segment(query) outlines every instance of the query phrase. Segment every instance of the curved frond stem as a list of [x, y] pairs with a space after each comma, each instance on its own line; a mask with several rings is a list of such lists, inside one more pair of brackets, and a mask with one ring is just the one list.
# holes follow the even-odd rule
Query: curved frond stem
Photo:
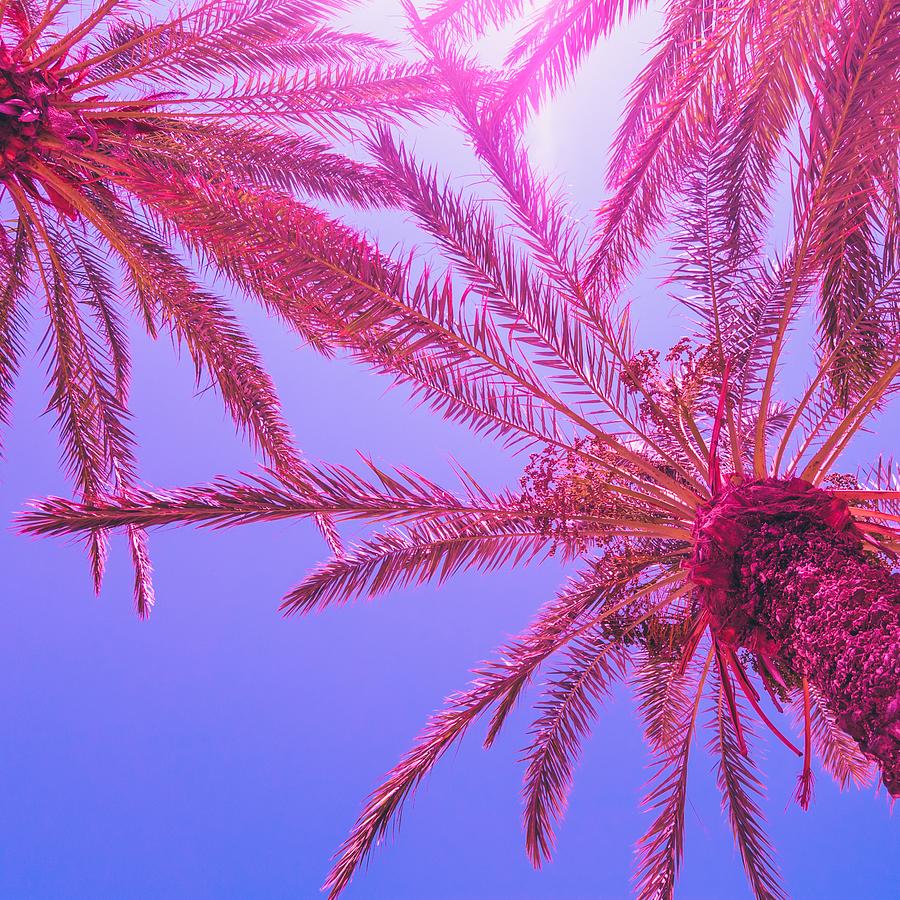
[[524, 784], [526, 850], [533, 866], [538, 868], [551, 858], [555, 840], [553, 824], [564, 816], [577, 762], [581, 752], [581, 744], [588, 735], [597, 713], [597, 706], [609, 693], [615, 681], [624, 677], [627, 662], [625, 650], [600, 627], [588, 632], [580, 641], [570, 644], [565, 667], [554, 672], [537, 706], [541, 713], [531, 728], [533, 740], [526, 753], [527, 767]]
[[[29, 68], [37, 68], [53, 60], [64, 58], [65, 54], [104, 20], [115, 7], [127, 1], [125, 0], [103, 0], [82, 22], [66, 33], [64, 37], [54, 43], [45, 51], [30, 61]], [[47, 5], [47, 11], [42, 22], [48, 23], [53, 21], [56, 15], [67, 5], [66, 0], [58, 0], [55, 6]], [[40, 24], [33, 30], [38, 33], [43, 30], [44, 25]], [[29, 46], [26, 39], [25, 45]]]
[[[825, 442], [802, 471], [801, 477], [815, 484], [820, 483], [848, 443], [864, 425], [871, 414], [882, 401], [885, 393], [891, 388], [893, 382], [900, 374], [900, 353], [896, 359], [888, 365], [883, 373], [851, 408], [829, 435]], [[900, 349], [900, 336], [894, 342], [894, 347]]]
[[[29, 31], [17, 45], [17, 49], [23, 53], [34, 46], [44, 32], [54, 21], [60, 12], [67, 4], [67, 0], [56, 0], [55, 3], [49, 0], [44, 7], [44, 11], [39, 20], [33, 24], [29, 22]], [[114, 0], [114, 2], [121, 2], [121, 0]]]
[[802, 809], [808, 810], [813, 794], [814, 778], [811, 764], [812, 748], [812, 730], [811, 711], [810, 688], [808, 678], [804, 676], [802, 680], [803, 703], [802, 701], [803, 713], [804, 747], [803, 760], [803, 768], [798, 780], [795, 796]]
[[[142, 43], [146, 43], [166, 32], [177, 29], [187, 21], [212, 9], [221, 4], [221, 0], [206, 0], [206, 1], [169, 20], [143, 32], [130, 40], [98, 55], [76, 62], [61, 70], [60, 76], [70, 76], [89, 68], [95, 68], [107, 62], [116, 55], [124, 53], [134, 49]], [[95, 89], [108, 81], [104, 78], [85, 82], [84, 89]], [[154, 64], [164, 61], [165, 57], [159, 57], [152, 60]], [[120, 0], [107, 0], [107, 2], [120, 2]]]

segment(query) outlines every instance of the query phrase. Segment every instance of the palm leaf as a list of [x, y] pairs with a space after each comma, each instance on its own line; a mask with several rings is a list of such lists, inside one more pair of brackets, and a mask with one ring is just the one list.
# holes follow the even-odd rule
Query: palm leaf
[[[722, 807], [728, 817], [754, 896], [763, 900], [775, 900], [786, 897], [773, 856], [773, 850], [765, 834], [765, 822], [757, 801], [764, 795], [764, 787], [759, 774], [749, 755], [741, 752], [737, 728], [725, 703], [724, 691], [715, 677], [711, 683], [710, 729], [712, 733], [707, 747], [716, 759], [718, 785], [722, 795]], [[752, 737], [752, 729], [741, 702], [737, 699], [735, 709], [741, 718], [740, 733], [746, 739]]]
[[[688, 767], [702, 693], [713, 655], [711, 650], [701, 673], [681, 680], [665, 706], [654, 704], [645, 707], [645, 712], [656, 715], [672, 716], [672, 726], [662, 726], [663, 731], [674, 728], [678, 736], [671, 746], [661, 748], [653, 754], [651, 787], [644, 800], [644, 807], [657, 814], [655, 820], [637, 844], [636, 893], [641, 900], [668, 900], [672, 897], [683, 854], [684, 813], [686, 798]], [[651, 719], [647, 723], [648, 730], [658, 731], [661, 726]]]
[[599, 704], [609, 693], [615, 681], [624, 676], [625, 656], [621, 648], [609, 639], [608, 629], [602, 624], [591, 629], [570, 644], [563, 666], [552, 673], [537, 707], [540, 714], [531, 727], [532, 741], [526, 752], [527, 769], [524, 786], [526, 849], [533, 866], [538, 867], [551, 858], [555, 840], [553, 825], [564, 816], [577, 762], [582, 750], [582, 743], [589, 733]]
[[23, 349], [25, 320], [20, 301], [27, 285], [27, 273], [29, 248], [22, 221], [16, 227], [15, 238], [11, 241], [5, 228], [0, 229], [0, 275], [3, 285], [0, 295], [0, 425], [9, 425], [12, 390]]
[[423, 522], [403, 531], [391, 531], [349, 548], [339, 556], [317, 567], [283, 599], [282, 609], [288, 613], [316, 611], [362, 596], [373, 598], [396, 589], [433, 581], [440, 585], [459, 572], [472, 570], [488, 572], [507, 565], [523, 565], [547, 555], [551, 545], [547, 536], [530, 521], [530, 517], [493, 521], [482, 512], [475, 516], [467, 514]]
[[533, 22], [520, 36], [506, 57], [506, 65], [514, 71], [505, 95], [498, 103], [501, 110], [514, 106], [514, 117], [521, 122], [528, 111], [537, 112], [545, 98], [559, 92], [570, 82], [578, 68], [598, 42], [624, 20], [646, 5], [646, 0], [551, 0], [535, 17]]

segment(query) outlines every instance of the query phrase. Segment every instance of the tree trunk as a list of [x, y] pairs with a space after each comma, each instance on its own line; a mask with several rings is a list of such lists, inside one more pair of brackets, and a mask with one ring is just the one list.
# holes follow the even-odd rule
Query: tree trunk
[[765, 654], [790, 684], [804, 676], [821, 691], [839, 724], [881, 768], [884, 784], [893, 797], [900, 796], [900, 579], [877, 554], [868, 551], [843, 502], [797, 479], [781, 482], [769, 479], [735, 487], [714, 501], [699, 524], [694, 566], [695, 580], [706, 588], [706, 602], [713, 628], [723, 641]]

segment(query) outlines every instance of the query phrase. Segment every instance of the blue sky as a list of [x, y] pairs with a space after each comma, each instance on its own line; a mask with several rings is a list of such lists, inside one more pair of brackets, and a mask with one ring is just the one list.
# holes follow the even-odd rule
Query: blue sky
[[[85, 562], [77, 546], [1, 534], [0, 706], [5, 720], [0, 745], [0, 898], [156, 900], [313, 897], [364, 798], [447, 694], [466, 683], [468, 669], [521, 627], [554, 590], [563, 573], [553, 564], [523, 572], [461, 577], [441, 590], [423, 588], [306, 619], [282, 619], [277, 598], [327, 552], [313, 527], [299, 522], [223, 532], [171, 530], [151, 535], [159, 603], [149, 623], [132, 615], [127, 555], [116, 541], [102, 597], [92, 597]], [[628, 697], [623, 695], [605, 712], [587, 748], [554, 864], [533, 873], [522, 850], [519, 792], [528, 710], [520, 711], [491, 753], [481, 751], [477, 733], [442, 763], [404, 817], [402, 831], [346, 893], [349, 898], [566, 899], [627, 897], [632, 844], [649, 822], [638, 810], [646, 762]], [[247, 304], [245, 318], [262, 345], [301, 445], [310, 456], [351, 464], [358, 448], [383, 461], [410, 464], [449, 482], [452, 456], [496, 486], [516, 482], [522, 462], [404, 402], [403, 394], [359, 369], [321, 360]], [[839, 792], [823, 775], [812, 813], [788, 807], [797, 765], [778, 745], [764, 741], [771, 796], [766, 807], [792, 897], [890, 899], [900, 894], [898, 827], [882, 794]], [[212, 391], [196, 394], [190, 362], [176, 359], [170, 346], [136, 337], [134, 401], [143, 475], [150, 484], [184, 484], [256, 466], [252, 453], [237, 440]], [[559, 172], [586, 211], [601, 194], [605, 152], [628, 79], [636, 70], [655, 21], [650, 14], [597, 54], [578, 83], [530, 133], [536, 161]], [[32, 496], [68, 492], [57, 468], [58, 453], [43, 406], [44, 373], [35, 355], [22, 378], [0, 478], [0, 510], [6, 522]], [[680, 895], [688, 899], [749, 896], [713, 787], [710, 759], [699, 750], [692, 770], [686, 860]], [[650, 272], [632, 291], [643, 342], [664, 344], [684, 325]], [[463, 172], [468, 159], [435, 132], [418, 138], [425, 153], [439, 148], [448, 168]], [[393, 215], [365, 219], [389, 243], [409, 233]], [[884, 426], [861, 443], [860, 460], [897, 430]], [[385, 6], [371, 6], [359, 22], [390, 24]]]

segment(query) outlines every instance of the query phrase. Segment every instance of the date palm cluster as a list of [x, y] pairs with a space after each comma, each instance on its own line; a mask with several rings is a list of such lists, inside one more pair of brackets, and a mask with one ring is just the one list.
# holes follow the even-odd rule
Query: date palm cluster
[[[489, 71], [464, 49], [469, 41], [523, 13], [521, 0], [449, 0], [422, 18], [405, 8], [422, 78], [430, 79], [503, 203], [462, 191], [410, 151], [389, 117], [361, 133], [373, 171], [442, 255], [438, 265], [386, 254], [366, 234], [293, 205], [272, 216], [271, 193], [209, 196], [205, 208], [181, 181], [168, 196], [184, 241], [209, 218], [205, 253], [294, 305], [286, 317], [317, 349], [339, 352], [393, 380], [439, 415], [532, 454], [519, 486], [493, 493], [460, 468], [460, 486], [451, 489], [406, 468], [388, 469], [370, 461], [362, 471], [306, 462], [189, 488], [107, 490], [39, 501], [20, 520], [29, 534], [84, 535], [183, 523], [220, 527], [298, 517], [387, 525], [336, 551], [287, 593], [284, 611], [303, 614], [470, 570], [526, 565], [556, 553], [578, 568], [526, 630], [476, 669], [470, 687], [450, 697], [365, 805], [326, 882], [333, 896], [340, 894], [436, 762], [482, 719], [490, 746], [518, 702], [538, 690], [523, 787], [526, 849], [535, 866], [550, 858], [584, 741], [605, 697], [622, 680], [632, 686], [653, 766], [646, 804], [653, 821], [637, 846], [636, 893], [643, 898], [672, 897], [682, 859], [689, 758], [701, 728], [717, 763], [717, 785], [751, 888], [758, 898], [785, 896], [760, 809], [762, 778], [752, 759], [754, 723], [761, 723], [799, 758], [796, 799], [805, 809], [813, 796], [813, 753], [840, 785], [870, 783], [876, 773], [892, 796], [900, 796], [900, 483], [889, 459], [848, 473], [846, 449], [887, 407], [900, 382], [900, 301], [897, 282], [900, 13], [892, 3], [771, 0], [667, 4], [662, 33], [633, 89], [611, 159], [608, 198], [590, 230], [575, 219], [566, 200], [530, 165], [521, 130], [531, 114], [572, 77], [588, 51], [623, 18], [646, 4], [622, 0], [550, 0], [521, 32], [502, 72]], [[690, 332], [664, 355], [638, 345], [624, 291], [644, 251], [666, 241], [673, 257], [667, 284], [689, 313]], [[779, 392], [779, 371], [803, 335], [795, 320], [810, 303], [819, 311], [813, 365], [800, 391]], [[792, 202], [786, 237], [771, 230], [771, 212], [782, 194]], [[236, 234], [249, 261], [231, 262], [224, 229]], [[782, 713], [794, 710], [798, 737]]]

